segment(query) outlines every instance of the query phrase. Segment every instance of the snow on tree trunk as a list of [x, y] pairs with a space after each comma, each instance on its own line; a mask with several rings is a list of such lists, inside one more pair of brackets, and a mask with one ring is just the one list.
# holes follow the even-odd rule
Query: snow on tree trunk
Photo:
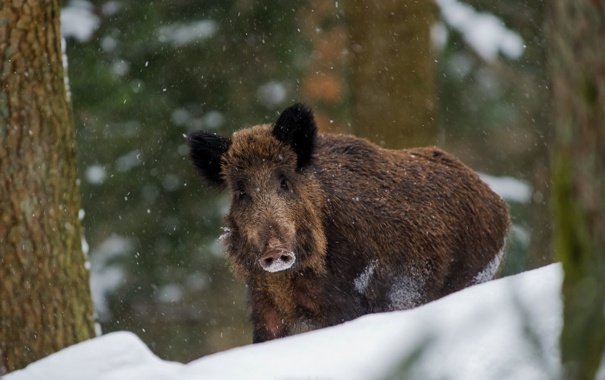
[[565, 379], [593, 379], [605, 350], [605, 178], [605, 74], [605, 3], [601, 1], [585, 0], [557, 0], [552, 2], [549, 27], [550, 41], [550, 66], [555, 117], [555, 145], [553, 149], [553, 202], [555, 218], [555, 242], [556, 252], [563, 263], [565, 274], [563, 287], [564, 311], [564, 326], [561, 338], [561, 352]]
[[59, 20], [61, 2], [57, 0], [36, 1], [4, 0], [0, 7], [0, 373], [17, 369], [53, 352], [94, 335], [93, 312], [90, 298], [89, 281], [81, 245], [81, 232], [78, 214], [80, 203], [75, 150], [75, 133], [64, 81]]

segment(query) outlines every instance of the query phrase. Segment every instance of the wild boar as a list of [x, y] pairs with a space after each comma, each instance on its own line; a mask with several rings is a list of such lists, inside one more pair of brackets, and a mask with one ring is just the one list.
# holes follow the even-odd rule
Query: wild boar
[[195, 166], [208, 183], [227, 187], [231, 195], [231, 207], [225, 219], [224, 241], [228, 260], [236, 276], [246, 283], [249, 294], [254, 343], [336, 324], [370, 313], [407, 309], [426, 303], [476, 283], [491, 279], [498, 269], [509, 224], [507, 205], [475, 173], [453, 156], [435, 147], [394, 150], [384, 149], [363, 139], [347, 135], [318, 133], [312, 111], [302, 104], [296, 104], [284, 110], [273, 125], [260, 125], [238, 131], [229, 139], [206, 131], [189, 134], [190, 154]]

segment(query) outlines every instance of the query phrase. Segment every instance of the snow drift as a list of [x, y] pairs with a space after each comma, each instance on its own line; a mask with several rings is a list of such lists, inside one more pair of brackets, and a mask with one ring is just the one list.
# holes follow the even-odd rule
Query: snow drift
[[563, 271], [558, 263], [540, 269], [475, 286], [413, 310], [370, 315], [337, 326], [260, 344], [241, 347], [207, 356], [187, 364], [163, 361], [155, 356], [134, 334], [127, 332], [113, 333], [72, 346], [6, 376], [5, 380], [140, 380], [247, 379], [380, 379], [388, 378], [427, 379], [555, 379], [560, 371], [558, 345], [562, 307], [559, 295]]

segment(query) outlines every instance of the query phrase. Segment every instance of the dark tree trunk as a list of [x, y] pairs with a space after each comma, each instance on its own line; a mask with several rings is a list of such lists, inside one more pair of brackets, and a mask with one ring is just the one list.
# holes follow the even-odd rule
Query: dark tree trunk
[[550, 41], [550, 64], [555, 116], [555, 144], [553, 152], [553, 200], [555, 219], [555, 242], [556, 252], [563, 264], [565, 275], [562, 292], [564, 305], [564, 325], [561, 337], [561, 352], [565, 379], [594, 379], [605, 349], [605, 217], [605, 50], [602, 45], [605, 40], [605, 2], [590, 0], [557, 0], [552, 2], [549, 27]]
[[59, 0], [35, 1], [3, 0], [0, 6], [0, 349], [1, 356], [0, 373], [19, 369], [31, 362], [69, 345], [94, 336], [94, 326], [88, 275], [81, 246], [81, 233], [78, 215], [80, 203], [76, 163], [74, 126], [64, 81], [59, 27], [60, 5]]
[[435, 19], [436, 7], [432, 1], [409, 1], [387, 0], [383, 1], [355, 0], [347, 3], [347, 16], [349, 24], [351, 60], [350, 71], [350, 82], [353, 111], [352, 116], [354, 133], [368, 138], [386, 147], [397, 148], [435, 144], [437, 139], [435, 67], [430, 35], [431, 27]]

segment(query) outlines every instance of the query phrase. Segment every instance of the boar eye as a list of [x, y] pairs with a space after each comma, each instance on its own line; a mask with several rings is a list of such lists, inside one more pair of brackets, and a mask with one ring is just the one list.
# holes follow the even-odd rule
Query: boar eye
[[286, 192], [290, 191], [290, 186], [289, 182], [286, 178], [285, 176], [280, 176], [280, 186], [281, 190], [286, 191]]
[[234, 191], [235, 196], [238, 198], [244, 198], [246, 195], [245, 187], [243, 183], [239, 182], [237, 182]]

